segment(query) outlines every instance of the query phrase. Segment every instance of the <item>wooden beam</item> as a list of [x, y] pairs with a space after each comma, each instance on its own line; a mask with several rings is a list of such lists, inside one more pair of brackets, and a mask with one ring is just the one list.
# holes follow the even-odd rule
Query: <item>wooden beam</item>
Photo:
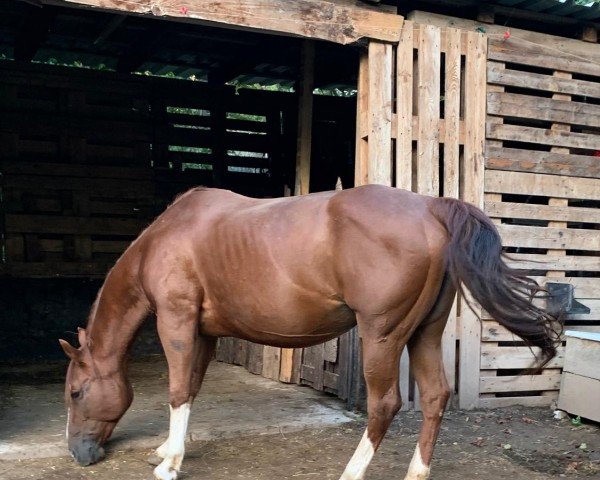
[[395, 14], [374, 10], [350, 1], [297, 0], [283, 2], [279, 0], [239, 0], [206, 2], [198, 0], [187, 0], [183, 2], [167, 0], [43, 0], [42, 2], [65, 6], [73, 4], [113, 11], [124, 11], [131, 14], [138, 14], [203, 24], [291, 35], [311, 39], [324, 40], [342, 44], [350, 44], [366, 38], [389, 42], [398, 42], [404, 18]]
[[306, 40], [302, 46], [301, 55], [301, 78], [298, 86], [299, 100], [297, 148], [296, 167], [295, 195], [304, 195], [309, 193], [310, 167], [310, 161], [312, 141], [312, 134], [313, 98], [315, 45], [313, 41]]

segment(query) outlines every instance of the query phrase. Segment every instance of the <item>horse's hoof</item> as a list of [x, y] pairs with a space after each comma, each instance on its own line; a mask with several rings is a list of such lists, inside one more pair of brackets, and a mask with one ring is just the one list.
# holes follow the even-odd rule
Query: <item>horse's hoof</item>
[[177, 480], [178, 472], [174, 469], [162, 464], [155, 468], [153, 473], [156, 480]]
[[161, 458], [158, 454], [154, 453], [152, 453], [147, 457], [147, 461], [150, 465], [157, 466], [162, 462], [163, 458]]

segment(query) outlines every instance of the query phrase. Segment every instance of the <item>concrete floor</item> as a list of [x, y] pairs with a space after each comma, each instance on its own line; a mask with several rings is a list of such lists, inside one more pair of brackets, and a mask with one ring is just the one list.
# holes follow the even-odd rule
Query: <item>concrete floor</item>
[[[189, 441], [291, 432], [307, 428], [333, 426], [355, 420], [355, 416], [346, 410], [339, 400], [305, 387], [281, 384], [249, 373], [241, 367], [213, 362], [209, 368], [202, 390], [194, 405], [190, 421]], [[66, 366], [63, 362], [22, 367], [0, 367], [0, 461], [66, 456], [65, 430], [66, 414], [63, 402], [63, 380]], [[106, 449], [116, 451], [157, 447], [166, 437], [168, 427], [167, 382], [166, 363], [160, 355], [132, 362], [130, 369], [135, 395], [133, 404], [118, 426]]]

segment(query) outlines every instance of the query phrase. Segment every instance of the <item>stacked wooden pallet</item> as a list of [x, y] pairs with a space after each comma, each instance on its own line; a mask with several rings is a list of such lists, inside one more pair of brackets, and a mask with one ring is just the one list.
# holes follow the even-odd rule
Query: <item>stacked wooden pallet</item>
[[[483, 156], [485, 104], [485, 77], [486, 37], [480, 33], [430, 25], [416, 18], [416, 22], [406, 20], [398, 47], [370, 42], [368, 53], [361, 59], [359, 81], [356, 183], [382, 183], [428, 195], [461, 198], [481, 206], [483, 201]], [[457, 387], [456, 366], [458, 362], [457, 339], [462, 332], [464, 338], [471, 338], [468, 330], [474, 322], [459, 324], [460, 303], [456, 303], [451, 313], [442, 343], [447, 378], [453, 393]], [[400, 386], [404, 409], [419, 408], [419, 391], [410, 372], [410, 361], [406, 350], [400, 362]], [[471, 350], [461, 349], [461, 363]], [[473, 364], [465, 361], [467, 375]]]
[[[530, 270], [542, 285], [548, 282], [570, 283], [575, 286], [575, 297], [591, 309], [591, 314], [566, 316], [569, 329], [595, 330], [600, 319], [600, 160], [596, 155], [600, 149], [600, 66], [600, 46], [542, 35], [513, 31], [510, 39], [490, 37], [488, 69], [488, 113], [485, 187], [486, 195], [485, 211], [495, 220], [515, 267]], [[535, 358], [527, 347], [488, 316], [484, 318], [481, 341], [480, 406], [491, 407], [512, 404], [547, 405], [557, 398], [564, 358], [564, 350], [538, 375], [519, 375], [521, 370], [530, 366]]]

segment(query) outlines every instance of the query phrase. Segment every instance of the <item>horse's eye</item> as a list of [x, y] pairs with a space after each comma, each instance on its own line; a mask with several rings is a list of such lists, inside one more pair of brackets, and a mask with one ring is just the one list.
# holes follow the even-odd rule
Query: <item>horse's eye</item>
[[71, 393], [71, 397], [72, 399], [76, 399], [80, 397], [80, 393], [82, 392], [79, 391], [75, 391]]

